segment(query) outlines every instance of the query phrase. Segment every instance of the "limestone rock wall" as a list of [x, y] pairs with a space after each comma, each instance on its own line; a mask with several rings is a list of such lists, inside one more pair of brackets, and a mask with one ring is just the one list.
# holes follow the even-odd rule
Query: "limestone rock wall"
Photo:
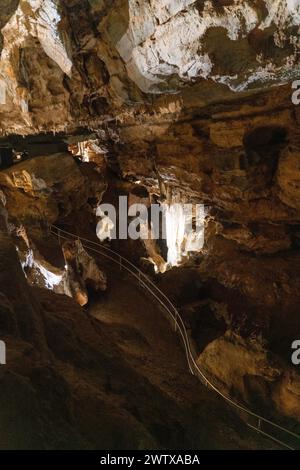
[[6, 0], [0, 15], [1, 36], [0, 51], [1, 101], [0, 105], [1, 133], [28, 134], [41, 131], [73, 129], [82, 124], [97, 125], [118, 116], [122, 120], [135, 113], [136, 108], [157, 99], [156, 95], [184, 93], [183, 89], [201, 83], [204, 102], [231, 95], [235, 92], [264, 88], [288, 82], [299, 75], [298, 33], [300, 20], [300, 6], [297, 0], [258, 0], [253, 2], [237, 0], [222, 2], [209, 0], [155, 1], [116, 0], [107, 2], [82, 0]]
[[[290, 343], [300, 334], [299, 313], [299, 292], [300, 196], [299, 189], [300, 109], [291, 103], [292, 81], [299, 77], [299, 41], [300, 5], [298, 0], [209, 0], [205, 1], [119, 0], [3, 0], [0, 15], [0, 134], [8, 143], [10, 134], [22, 135], [61, 131], [71, 135], [83, 128], [96, 131], [107, 164], [116, 177], [140, 184], [152, 194], [169, 200], [174, 195], [179, 199], [205, 203], [209, 214], [205, 235], [205, 246], [197, 261], [197, 274], [204, 280], [212, 300], [223, 303], [232, 317], [221, 337], [213, 340], [199, 352], [199, 358], [214, 377], [248, 401], [250, 390], [267, 390], [263, 397], [271, 395], [279, 411], [294, 418], [299, 418], [299, 401], [298, 371], [290, 372]], [[59, 220], [79, 221], [92, 219], [87, 199], [101, 196], [105, 187], [88, 169], [78, 168], [70, 155], [60, 154], [29, 161], [0, 173], [0, 185], [6, 200], [9, 217], [26, 222], [38, 216], [51, 222]], [[232, 369], [221, 369], [217, 364], [224, 348]], [[234, 366], [239, 355], [246, 357], [244, 366]], [[273, 359], [280, 367], [269, 366]], [[84, 218], [78, 216], [82, 207]], [[255, 346], [246, 350], [253, 340]]]

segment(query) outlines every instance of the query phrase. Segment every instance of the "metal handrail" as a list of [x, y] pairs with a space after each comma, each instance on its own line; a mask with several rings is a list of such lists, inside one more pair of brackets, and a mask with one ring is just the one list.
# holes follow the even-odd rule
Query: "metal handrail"
[[264, 423], [296, 439], [300, 440], [300, 436], [292, 431], [250, 410], [226, 395], [213, 384], [199, 367], [195, 359], [187, 330], [183, 320], [178, 310], [167, 296], [154, 284], [152, 280], [129, 260], [110, 248], [93, 241], [66, 231], [54, 225], [50, 225], [50, 233], [64, 240], [75, 239], [79, 239], [85, 248], [112, 261], [131, 274], [134, 278], [138, 280], [140, 285], [146, 289], [159, 303], [167, 312], [171, 318], [172, 322], [174, 322], [175, 330], [178, 331], [182, 339], [189, 368], [190, 372], [195, 375], [204, 383], [213, 390], [229, 404], [238, 410], [257, 420], [258, 426], [245, 422], [250, 428], [291, 450], [295, 448], [280, 440], [274, 436], [262, 430], [262, 424]]

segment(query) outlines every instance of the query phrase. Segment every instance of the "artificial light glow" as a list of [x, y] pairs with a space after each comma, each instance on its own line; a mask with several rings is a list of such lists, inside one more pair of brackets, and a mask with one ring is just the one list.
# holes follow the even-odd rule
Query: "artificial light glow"
[[204, 241], [204, 222], [205, 214], [204, 207], [197, 215], [197, 230], [192, 228], [192, 222], [193, 214], [185, 209], [185, 206], [181, 204], [164, 204], [166, 227], [166, 241], [168, 249], [168, 254], [167, 261], [170, 266], [179, 266], [183, 258], [187, 256], [192, 252], [200, 252], [203, 247]]
[[[26, 273], [26, 268], [30, 268], [35, 270], [42, 276], [44, 285], [47, 289], [52, 290], [60, 284], [63, 280], [63, 274], [56, 274], [50, 271], [46, 268], [34, 258], [33, 250], [30, 249], [27, 254], [25, 259], [22, 263], [22, 267], [26, 278], [28, 277]], [[17, 249], [19, 252], [18, 248]]]

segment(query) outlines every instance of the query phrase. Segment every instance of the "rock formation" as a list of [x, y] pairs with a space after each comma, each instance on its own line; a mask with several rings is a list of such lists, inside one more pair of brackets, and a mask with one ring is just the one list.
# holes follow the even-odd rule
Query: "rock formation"
[[[77, 245], [85, 261], [81, 262], [68, 244], [64, 246], [65, 259], [58, 241], [47, 231], [51, 223], [96, 241], [96, 208], [101, 201], [116, 204], [120, 194], [136, 202], [167, 204], [174, 202], [205, 204], [204, 245], [193, 257], [181, 242], [195, 244], [195, 240], [170, 239], [165, 241], [115, 241], [111, 245], [153, 275], [152, 264], [160, 274], [154, 279], [181, 308], [200, 364], [224, 392], [298, 431], [300, 418], [299, 368], [291, 363], [291, 343], [300, 338], [299, 293], [300, 199], [300, 107], [292, 103], [293, 81], [300, 77], [299, 56], [300, 1], [296, 0], [2, 0], [0, 15], [0, 149], [14, 149], [14, 165], [0, 170], [0, 266], [0, 325], [13, 361], [7, 373], [0, 367], [3, 399], [13, 390], [17, 390], [10, 397], [12, 409], [24, 394], [31, 405], [40, 396], [29, 417], [26, 409], [16, 408], [16, 415], [34, 427], [36, 439], [21, 425], [19, 434], [0, 443], [0, 447], [80, 447], [84, 448], [133, 446], [176, 447], [180, 441], [173, 429], [184, 429], [185, 445], [206, 446], [204, 436], [195, 444], [190, 434], [192, 418], [183, 416], [173, 390], [165, 390], [151, 369], [141, 373], [135, 351], [151, 349], [134, 329], [102, 320], [101, 327], [71, 300], [54, 292], [73, 295], [81, 306], [88, 303], [89, 287], [103, 292], [110, 281], [104, 274], [111, 266], [101, 266]], [[158, 415], [165, 404], [173, 410], [166, 422]], [[157, 396], [153, 410], [140, 397]], [[10, 423], [13, 417], [4, 411], [0, 425]], [[74, 286], [66, 287], [66, 263]], [[192, 392], [183, 392], [185, 404], [194, 399]], [[170, 213], [170, 227], [176, 226], [176, 213]], [[198, 387], [185, 375], [187, 387]], [[53, 408], [55, 412], [48, 427], [46, 423]], [[127, 425], [132, 431], [132, 441], [127, 438]], [[249, 447], [264, 446], [256, 440]], [[115, 325], [114, 342], [109, 338]], [[42, 415], [42, 423], [35, 421], [38, 414]], [[135, 391], [131, 401], [128, 390]]]

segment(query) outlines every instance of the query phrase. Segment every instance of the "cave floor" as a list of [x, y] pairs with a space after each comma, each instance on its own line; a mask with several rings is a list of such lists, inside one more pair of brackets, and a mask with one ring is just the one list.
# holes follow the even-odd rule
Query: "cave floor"
[[187, 428], [192, 435], [194, 449], [275, 449], [276, 445], [249, 430], [244, 424], [233, 412], [231, 408], [190, 374], [180, 340], [158, 306], [148, 296], [128, 275], [110, 266], [108, 277], [109, 290], [102, 299], [94, 300], [91, 304], [89, 313], [98, 320], [109, 333], [111, 340], [123, 352], [126, 359], [134, 369], [156, 387], [174, 404], [179, 407], [182, 413], [182, 429]]

